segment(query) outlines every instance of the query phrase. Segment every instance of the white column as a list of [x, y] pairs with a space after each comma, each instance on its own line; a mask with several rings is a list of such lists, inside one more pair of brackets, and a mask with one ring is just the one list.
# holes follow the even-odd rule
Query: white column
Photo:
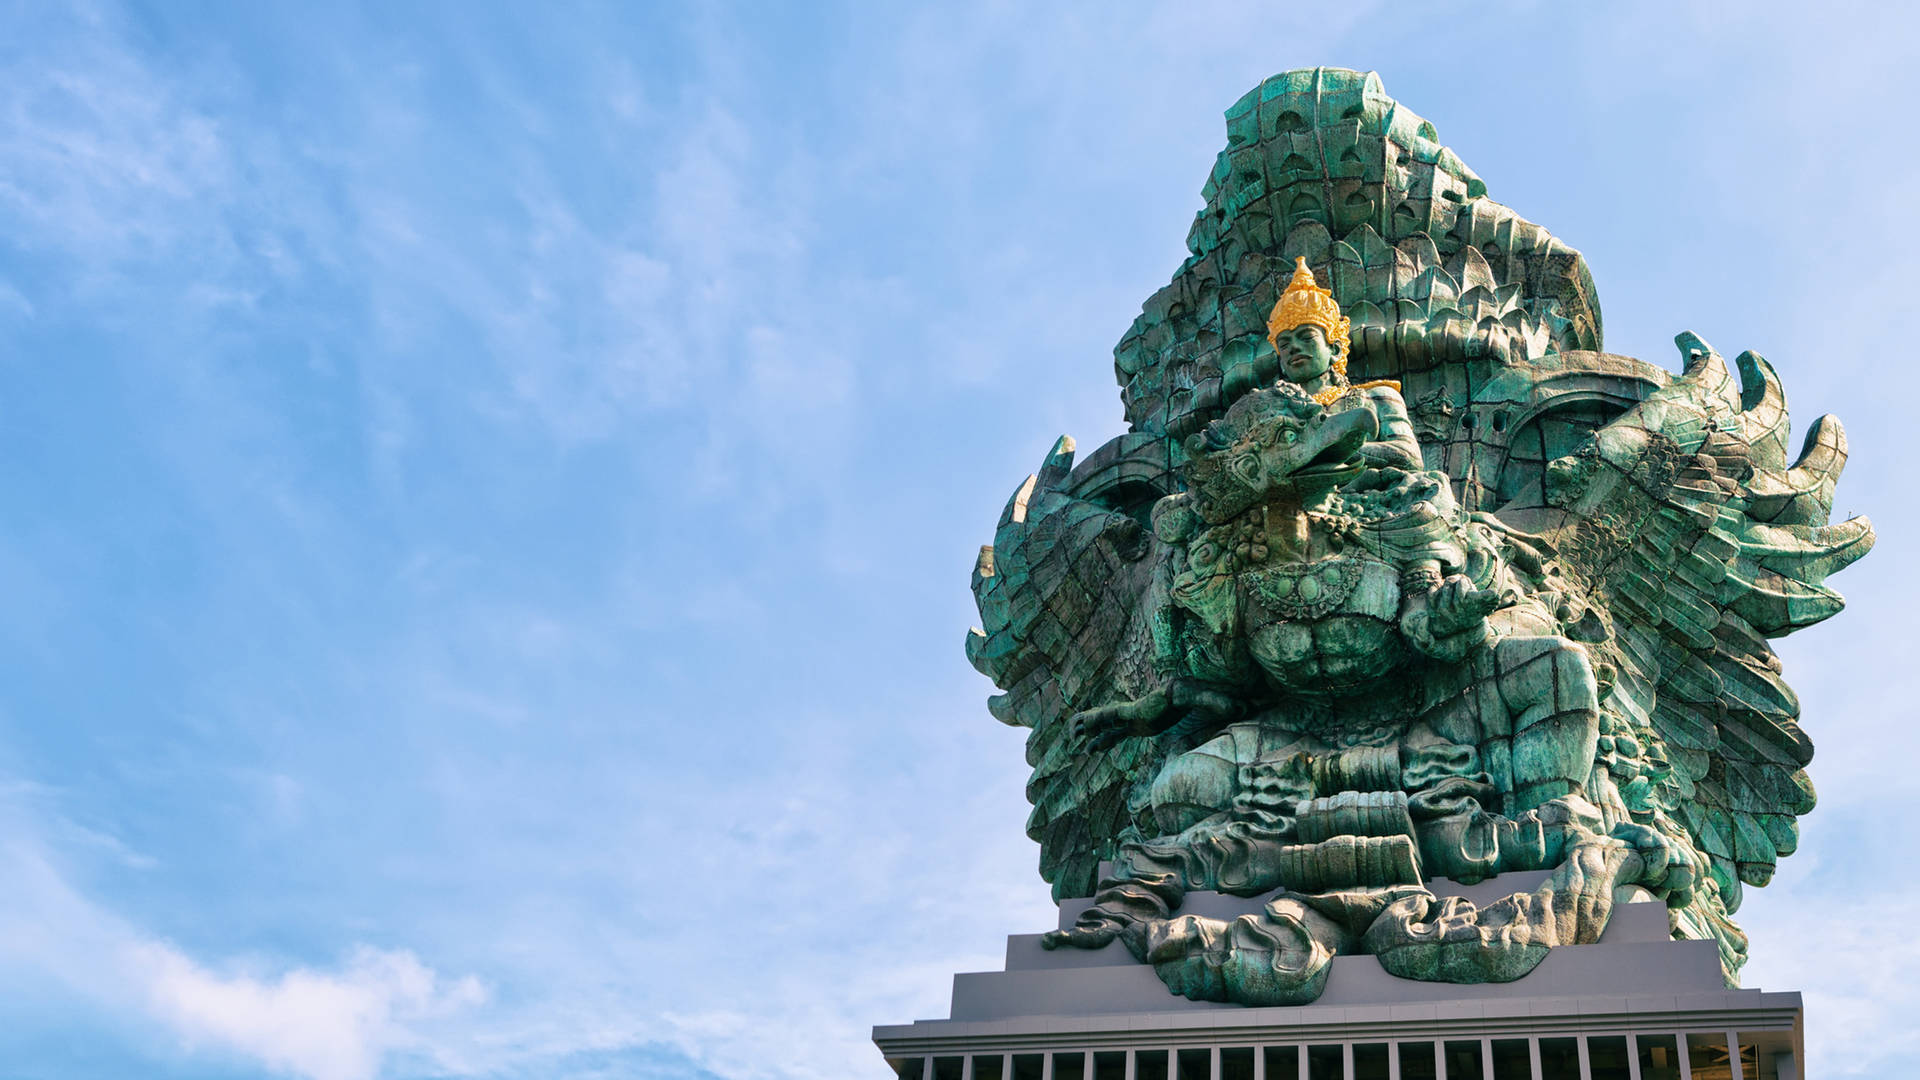
[[1210, 1049], [1210, 1072], [1208, 1080], [1219, 1080], [1222, 1070], [1222, 1047], [1216, 1046]]
[[1342, 1044], [1342, 1056], [1343, 1080], [1353, 1080], [1355, 1071], [1354, 1056], [1354, 1047], [1352, 1043], [1348, 1042]]
[[934, 1066], [932, 1056], [927, 1056], [923, 1058], [923, 1063], [921, 1075], [923, 1080], [935, 1080]]
[[1008, 1052], [1003, 1055], [1001, 1076], [1002, 1080], [1012, 1080], [1013, 1074], [1013, 1054]]
[[1590, 1062], [1586, 1036], [1577, 1034], [1576, 1039], [1580, 1080], [1592, 1080], [1591, 1075]]
[[1137, 1062], [1140, 1051], [1135, 1050], [1125, 1051], [1124, 1080], [1137, 1080]]
[[1626, 1037], [1627, 1041], [1628, 1057], [1629, 1080], [1642, 1080], [1639, 1061], [1638, 1033], [1629, 1033]]
[[1266, 1055], [1264, 1046], [1255, 1046], [1254, 1051], [1254, 1067], [1253, 1076], [1254, 1080], [1267, 1080], [1266, 1073]]
[[1680, 1080], [1692, 1080], [1687, 1034], [1683, 1032], [1676, 1035]]
[[1389, 1080], [1401, 1080], [1400, 1069], [1400, 1043], [1390, 1041], [1388, 1044], [1389, 1056], [1388, 1060]]
[[974, 1055], [969, 1054], [963, 1057], [962, 1074], [961, 1080], [973, 1080], [973, 1069]]
[[1445, 1044], [1444, 1037], [1435, 1037], [1434, 1047], [1436, 1076], [1438, 1080], [1448, 1080], [1447, 1068], [1445, 1056]]
[[1308, 1050], [1307, 1044], [1298, 1044], [1298, 1080], [1310, 1080]]
[[[1482, 1055], [1482, 1076], [1487, 1080], [1494, 1080], [1494, 1062], [1490, 1039], [1482, 1038], [1481, 1043]], [[1638, 1080], [1637, 1075], [1632, 1080]]]
[[1743, 1080], [1743, 1068], [1739, 1046], [1739, 1034], [1734, 1031], [1727, 1031], [1726, 1036], [1730, 1059], [1731, 1080]]
[[1042, 1076], [1041, 1080], [1054, 1080], [1054, 1055], [1051, 1051], [1043, 1052], [1042, 1063]]
[[1543, 1080], [1543, 1070], [1538, 1037], [1529, 1037], [1528, 1042], [1529, 1049], [1530, 1069], [1532, 1080]]

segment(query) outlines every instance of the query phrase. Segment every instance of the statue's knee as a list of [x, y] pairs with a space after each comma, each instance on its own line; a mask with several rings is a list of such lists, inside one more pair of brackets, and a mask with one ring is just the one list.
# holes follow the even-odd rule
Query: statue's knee
[[1590, 658], [1582, 647], [1562, 637], [1503, 638], [1497, 647], [1501, 692], [1515, 712], [1515, 731], [1550, 718], [1579, 714], [1597, 714], [1598, 695]]
[[1564, 710], [1581, 709], [1598, 710], [1598, 692], [1591, 659], [1585, 649], [1564, 639], [1554, 639], [1561, 642], [1560, 647], [1553, 653], [1557, 698]]
[[1180, 833], [1207, 818], [1231, 807], [1238, 787], [1236, 762], [1222, 755], [1216, 740], [1172, 760], [1153, 781], [1151, 799], [1155, 822], [1165, 836]]

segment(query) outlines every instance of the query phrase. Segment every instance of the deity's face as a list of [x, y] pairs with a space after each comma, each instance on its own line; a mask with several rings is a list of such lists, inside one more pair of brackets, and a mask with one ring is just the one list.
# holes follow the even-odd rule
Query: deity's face
[[1282, 374], [1288, 381], [1301, 385], [1310, 383], [1330, 371], [1335, 354], [1324, 333], [1318, 326], [1303, 323], [1280, 334], [1274, 342]]

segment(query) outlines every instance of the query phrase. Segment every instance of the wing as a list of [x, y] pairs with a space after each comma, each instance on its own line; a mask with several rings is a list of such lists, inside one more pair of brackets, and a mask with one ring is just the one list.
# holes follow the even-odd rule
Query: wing
[[991, 713], [1004, 723], [1030, 728], [1026, 756], [1034, 771], [1026, 792], [1033, 807], [1027, 834], [1041, 844], [1041, 872], [1058, 897], [1092, 895], [1098, 867], [1133, 821], [1128, 805], [1135, 785], [1156, 771], [1164, 754], [1152, 739], [1128, 739], [1102, 753], [1090, 753], [1071, 737], [1069, 718], [1081, 709], [1139, 696], [1150, 687], [1152, 673], [1151, 603], [1155, 542], [1145, 523], [1147, 510], [1173, 484], [1164, 438], [1133, 433], [1111, 441], [1074, 469], [1074, 442], [1063, 436], [1042, 466], [1013, 496], [1000, 518], [993, 545], [983, 548], [972, 580], [983, 628], [970, 631], [966, 649], [971, 663], [1004, 691], [989, 700]]
[[1870, 550], [1875, 535], [1864, 517], [1829, 526], [1834, 487], [1847, 455], [1844, 432], [1831, 415], [1814, 424], [1798, 462], [1786, 462], [1787, 409], [1772, 367], [1752, 352], [1740, 355], [1738, 381], [1718, 354], [1693, 334], [1680, 335], [1685, 371], [1597, 432], [1578, 452], [1547, 467], [1547, 500], [1572, 514], [1556, 539], [1563, 567], [1604, 611], [1611, 630], [1599, 651], [1618, 670], [1606, 706], [1671, 763], [1666, 807], [1707, 857], [1726, 912], [1738, 908], [1741, 884], [1763, 885], [1797, 842], [1797, 817], [1813, 808], [1814, 790], [1804, 770], [1813, 746], [1798, 724], [1799, 706], [1767, 641], [1824, 620], [1843, 606], [1824, 579]]

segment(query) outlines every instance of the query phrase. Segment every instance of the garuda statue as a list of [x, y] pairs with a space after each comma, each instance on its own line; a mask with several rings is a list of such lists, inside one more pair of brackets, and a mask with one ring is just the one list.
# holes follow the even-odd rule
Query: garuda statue
[[[1871, 548], [1868, 521], [1828, 522], [1847, 446], [1838, 420], [1823, 416], [1790, 462], [1786, 400], [1772, 367], [1750, 351], [1730, 365], [1696, 335], [1680, 334], [1681, 373], [1601, 351], [1601, 309], [1581, 255], [1486, 196], [1484, 184], [1371, 74], [1320, 68], [1276, 75], [1233, 106], [1182, 268], [1147, 304], [1114, 353], [1130, 430], [1078, 462], [1066, 437], [1011, 499], [972, 579], [984, 627], [968, 637], [968, 657], [1003, 690], [989, 704], [998, 720], [1028, 728], [1030, 832], [1056, 896], [1096, 897], [1075, 926], [1048, 936], [1048, 947], [1100, 947], [1117, 940], [1184, 996], [1257, 1005], [1305, 1003], [1321, 994], [1334, 954], [1366, 952], [1399, 977], [1466, 982], [1515, 980], [1558, 945], [1596, 942], [1617, 902], [1664, 899], [1674, 936], [1716, 940], [1730, 982], [1746, 957], [1746, 939], [1731, 920], [1746, 886], [1765, 885], [1815, 799], [1805, 769], [1813, 751], [1768, 640], [1824, 620], [1842, 607], [1823, 580]], [[1540, 887], [1482, 906], [1426, 888], [1434, 877], [1469, 883], [1509, 871], [1547, 871]], [[1258, 912], [1229, 921], [1181, 913], [1182, 896], [1197, 889], [1267, 899]]]

